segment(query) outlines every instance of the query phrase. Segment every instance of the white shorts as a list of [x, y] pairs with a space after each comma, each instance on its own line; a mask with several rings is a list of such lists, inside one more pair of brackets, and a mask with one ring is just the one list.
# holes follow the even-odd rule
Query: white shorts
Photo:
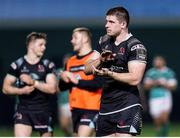
[[165, 97], [155, 98], [150, 99], [149, 104], [150, 109], [150, 113], [153, 118], [156, 118], [160, 116], [162, 112], [171, 112], [172, 106], [172, 97], [169, 93], [169, 95]]
[[59, 106], [59, 111], [61, 116], [71, 117], [71, 115], [70, 106], [68, 102], [67, 104], [63, 104]]

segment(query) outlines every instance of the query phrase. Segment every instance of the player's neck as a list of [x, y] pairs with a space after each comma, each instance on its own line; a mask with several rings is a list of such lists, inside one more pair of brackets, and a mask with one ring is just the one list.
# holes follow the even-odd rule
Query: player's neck
[[88, 45], [84, 45], [80, 50], [79, 49], [78, 56], [83, 56], [91, 52], [92, 50], [91, 45], [89, 44]]
[[124, 30], [126, 31], [122, 31], [115, 39], [115, 45], [118, 45], [124, 41], [125, 41], [131, 37], [133, 35], [131, 34], [130, 33], [129, 35], [128, 30]]
[[37, 57], [36, 55], [28, 53], [28, 54], [24, 56], [24, 57], [28, 63], [33, 64], [35, 64], [39, 62], [41, 58], [42, 57]]

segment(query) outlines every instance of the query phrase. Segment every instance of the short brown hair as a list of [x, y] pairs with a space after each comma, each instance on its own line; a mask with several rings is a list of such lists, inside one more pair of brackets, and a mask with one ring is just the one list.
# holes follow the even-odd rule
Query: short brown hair
[[108, 16], [109, 15], [116, 16], [119, 20], [123, 20], [126, 21], [127, 25], [127, 27], [128, 27], [130, 19], [128, 11], [123, 7], [115, 7], [110, 9], [109, 9], [106, 14]]
[[28, 34], [26, 38], [26, 45], [28, 46], [31, 41], [38, 39], [43, 39], [47, 41], [47, 35], [44, 33], [33, 32], [29, 34]]

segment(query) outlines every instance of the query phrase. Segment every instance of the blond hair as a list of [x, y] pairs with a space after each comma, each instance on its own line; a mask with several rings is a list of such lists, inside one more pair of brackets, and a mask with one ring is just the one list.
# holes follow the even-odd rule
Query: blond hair
[[78, 32], [85, 32], [90, 39], [92, 36], [92, 35], [89, 29], [85, 27], [77, 27], [79, 28], [75, 28], [73, 31], [73, 33]]

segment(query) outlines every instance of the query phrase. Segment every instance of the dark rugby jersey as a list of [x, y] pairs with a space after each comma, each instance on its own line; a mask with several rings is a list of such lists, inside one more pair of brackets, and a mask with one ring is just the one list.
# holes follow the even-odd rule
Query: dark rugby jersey
[[[15, 86], [21, 88], [25, 86], [26, 84], [19, 79], [20, 75], [23, 74], [27, 74], [31, 76], [34, 80], [45, 82], [46, 78], [46, 76], [50, 73], [54, 73], [55, 69], [55, 67], [54, 63], [46, 59], [42, 59], [36, 64], [29, 64], [24, 57], [22, 57], [20, 58], [14, 62], [13, 61], [8, 72], [8, 74], [15, 76], [17, 78], [16, 81]], [[32, 93], [28, 95], [24, 94], [25, 95], [18, 95], [19, 100], [18, 109], [22, 109], [24, 111], [37, 111], [48, 110], [49, 106], [49, 97], [50, 95], [40, 91], [41, 90], [35, 89]]]
[[[145, 47], [143, 46], [141, 42], [132, 36], [127, 40], [123, 42], [116, 46], [114, 43], [114, 40], [106, 35], [100, 38], [100, 42], [97, 48], [97, 51], [101, 53], [105, 50], [109, 50], [116, 54], [115, 60], [103, 64], [102, 67], [108, 68], [109, 69], [114, 72], [121, 73], [127, 73], [128, 71], [128, 62], [130, 61], [137, 60], [141, 62], [145, 62], [146, 64], [147, 56], [147, 51]], [[101, 100], [101, 106], [100, 113], [107, 113], [120, 110], [124, 108], [129, 107], [136, 105], [140, 105], [140, 101], [138, 88], [136, 86], [132, 86], [126, 83], [121, 82], [113, 79], [109, 77], [105, 77], [103, 78], [107, 81], [106, 82], [104, 86], [102, 95]]]

